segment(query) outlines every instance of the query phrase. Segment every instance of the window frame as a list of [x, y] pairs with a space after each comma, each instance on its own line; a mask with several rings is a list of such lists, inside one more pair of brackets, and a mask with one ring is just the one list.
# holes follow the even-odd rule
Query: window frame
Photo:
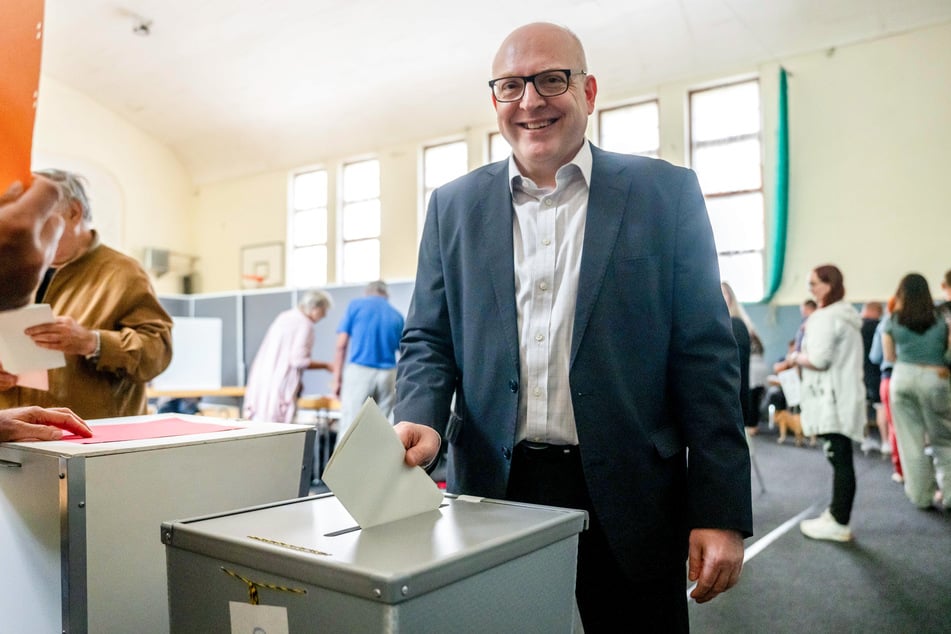
[[[741, 296], [741, 301], [748, 302], [761, 300], [765, 291], [766, 266], [766, 201], [764, 187], [765, 180], [764, 175], [763, 103], [761, 82], [759, 76], [750, 76], [717, 83], [687, 91], [687, 148], [689, 163], [696, 171], [696, 152], [706, 148], [726, 146], [756, 140], [758, 147], [758, 187], [737, 188], [711, 192], [702, 191], [705, 200], [716, 201], [724, 201], [750, 195], [758, 195], [761, 200], [762, 213], [759, 229], [762, 236], [762, 247], [752, 248], [721, 250], [717, 246], [717, 255], [722, 277], [723, 271], [722, 261], [726, 258], [734, 258], [758, 254], [760, 266], [759, 297], [753, 297], [749, 295]], [[713, 139], [695, 141], [694, 126], [694, 97], [699, 94], [736, 87], [745, 84], [755, 84], [757, 95], [757, 110], [758, 114], [756, 132], [727, 135]], [[724, 280], [730, 283], [738, 294], [746, 285], [735, 280]], [[700, 179], [702, 188], [704, 179]]]
[[633, 155], [642, 156], [653, 158], [659, 158], [661, 147], [661, 111], [659, 98], [653, 97], [622, 103], [598, 109], [596, 114], [598, 147], [611, 151], [618, 151], [609, 149], [604, 143], [602, 118], [605, 113], [620, 111], [618, 110], [630, 109], [653, 104], [656, 112], [657, 147], [652, 151], [647, 153], [643, 152], [629, 153]]
[[[286, 242], [288, 246], [285, 256], [285, 271], [287, 271], [287, 283], [289, 287], [325, 286], [329, 280], [330, 214], [330, 170], [324, 166], [319, 165], [295, 169], [289, 176], [287, 211], [287, 233]], [[323, 173], [325, 182], [323, 204], [312, 207], [296, 207], [296, 189], [299, 178], [313, 173]], [[298, 234], [296, 220], [299, 213], [323, 209], [325, 226], [324, 231], [324, 240], [298, 245], [296, 238]], [[323, 280], [300, 280], [301, 275], [295, 264], [295, 255], [302, 249], [316, 248], [323, 248], [325, 276]]]
[[[356, 284], [380, 279], [382, 268], [382, 235], [383, 231], [382, 194], [382, 162], [376, 155], [349, 160], [342, 163], [339, 171], [338, 194], [337, 199], [338, 203], [337, 226], [337, 272], [336, 279], [339, 284]], [[352, 239], [345, 238], [347, 214], [348, 207], [376, 200], [379, 216], [379, 230], [375, 234]], [[347, 246], [353, 244], [376, 241], [376, 252], [378, 265], [375, 274], [367, 278], [351, 279], [347, 278], [346, 256]], [[376, 195], [357, 198], [351, 200], [347, 200], [347, 169], [362, 163], [376, 162], [377, 178], [377, 190]]]

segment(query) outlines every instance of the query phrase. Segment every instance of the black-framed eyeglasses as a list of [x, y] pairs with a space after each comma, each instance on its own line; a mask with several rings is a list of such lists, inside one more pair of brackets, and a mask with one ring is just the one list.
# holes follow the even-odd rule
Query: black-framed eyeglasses
[[495, 99], [499, 102], [514, 102], [522, 99], [527, 82], [532, 82], [537, 93], [543, 97], [553, 97], [565, 93], [568, 89], [572, 75], [586, 75], [585, 70], [575, 71], [568, 69], [552, 69], [528, 76], [518, 76], [504, 77], [491, 80], [487, 83], [492, 88]]

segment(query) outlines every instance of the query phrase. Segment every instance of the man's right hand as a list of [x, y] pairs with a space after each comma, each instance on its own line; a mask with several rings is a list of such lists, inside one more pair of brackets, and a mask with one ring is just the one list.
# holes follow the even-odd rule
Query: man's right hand
[[83, 437], [89, 437], [93, 435], [89, 427], [77, 415], [67, 408], [43, 408], [36, 406], [23, 407], [0, 410], [0, 442], [11, 441], [37, 441], [58, 440], [68, 434], [76, 434]]
[[438, 456], [441, 444], [441, 439], [439, 433], [431, 427], [407, 421], [402, 421], [393, 426], [406, 451], [404, 461], [409, 466], [429, 466]]

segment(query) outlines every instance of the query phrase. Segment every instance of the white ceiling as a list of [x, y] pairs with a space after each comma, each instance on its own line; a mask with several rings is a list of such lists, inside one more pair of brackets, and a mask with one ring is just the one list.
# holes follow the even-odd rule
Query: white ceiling
[[[449, 135], [494, 121], [487, 85], [490, 61], [505, 34], [523, 23], [540, 20], [562, 23], [574, 30], [585, 43], [590, 71], [598, 77], [601, 98], [650, 92], [658, 83], [750, 69], [752, 65], [951, 20], [951, 0], [392, 0], [47, 0], [43, 72], [83, 92], [170, 146], [198, 184], [368, 152], [386, 147]], [[149, 37], [133, 34], [137, 15], [151, 22]]]

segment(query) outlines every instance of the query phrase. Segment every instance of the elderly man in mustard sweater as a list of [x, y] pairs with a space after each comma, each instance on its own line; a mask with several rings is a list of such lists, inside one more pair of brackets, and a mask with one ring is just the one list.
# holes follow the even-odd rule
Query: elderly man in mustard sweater
[[49, 270], [37, 292], [36, 301], [50, 304], [55, 318], [53, 322], [29, 327], [26, 332], [38, 346], [64, 352], [66, 367], [49, 370], [49, 391], [42, 391], [16, 386], [16, 377], [0, 370], [0, 409], [20, 406], [67, 407], [84, 419], [146, 414], [146, 383], [164, 370], [171, 360], [171, 319], [159, 303], [147, 274], [135, 260], [102, 244], [92, 225], [91, 212], [81, 176], [58, 170], [38, 172], [59, 186], [63, 195], [58, 205], [64, 220], [64, 228]]

